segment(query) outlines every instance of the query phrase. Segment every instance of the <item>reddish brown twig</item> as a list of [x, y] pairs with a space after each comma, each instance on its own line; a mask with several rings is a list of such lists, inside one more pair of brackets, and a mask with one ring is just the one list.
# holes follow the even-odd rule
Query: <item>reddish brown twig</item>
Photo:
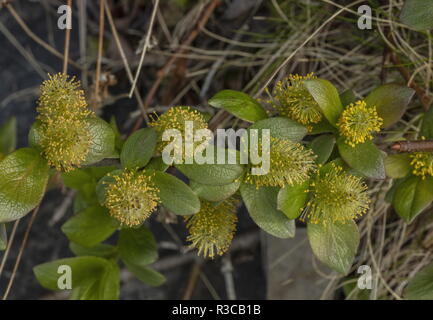
[[402, 152], [433, 152], [433, 140], [414, 140], [412, 141], [401, 141], [397, 142], [390, 146], [390, 149], [395, 151]]
[[[198, 22], [196, 27], [188, 36], [177, 51], [165, 64], [157, 73], [157, 77], [151, 88], [148, 93], [144, 101], [144, 107], [147, 108], [151, 103], [163, 80], [170, 70], [172, 66], [176, 61], [178, 59], [178, 55], [184, 54], [187, 50], [185, 48], [191, 45], [196, 38], [207, 23], [214, 10], [221, 4], [221, 0], [213, 0], [204, 10], [202, 15]], [[143, 121], [142, 117], [137, 119], [132, 131], [133, 132], [139, 129]]]

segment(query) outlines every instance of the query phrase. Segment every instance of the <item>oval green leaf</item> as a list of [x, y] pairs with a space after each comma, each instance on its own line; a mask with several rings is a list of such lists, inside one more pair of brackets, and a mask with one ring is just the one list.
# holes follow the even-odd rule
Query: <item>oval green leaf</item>
[[130, 265], [143, 266], [150, 264], [156, 261], [158, 257], [157, 244], [150, 230], [144, 226], [139, 227], [141, 228], [134, 229], [130, 228], [121, 230], [118, 243], [120, 256], [124, 262], [130, 264]]
[[323, 79], [314, 79], [312, 80], [308, 80], [304, 82], [305, 86], [314, 99], [318, 104], [322, 112], [331, 125], [335, 126], [338, 121], [341, 114], [343, 110], [343, 106], [341, 102], [337, 89], [328, 81]]
[[433, 199], [433, 177], [428, 177], [424, 179], [416, 176], [412, 176], [407, 179], [396, 187], [393, 199], [393, 205], [398, 215], [409, 223], [413, 221], [418, 215], [432, 203]]
[[274, 117], [258, 121], [249, 127], [248, 131], [252, 129], [270, 129], [270, 135], [275, 138], [284, 139], [295, 141], [299, 141], [303, 139], [308, 132], [307, 128], [303, 126], [295, 121], [288, 119], [284, 117]]
[[386, 174], [388, 178], [396, 179], [406, 177], [410, 173], [412, 168], [410, 164], [411, 163], [411, 159], [409, 154], [404, 153], [400, 154], [393, 154], [386, 157], [384, 161]]
[[128, 168], [140, 168], [145, 166], [149, 162], [152, 157], [154, 153], [157, 141], [157, 136], [156, 131], [152, 128], [143, 128], [133, 133], [125, 142], [122, 149], [120, 156], [120, 161], [123, 167]]
[[208, 102], [212, 106], [216, 108], [222, 108], [239, 118], [246, 121], [253, 122], [263, 119], [268, 117], [266, 112], [260, 104], [260, 103], [245, 93], [233, 90], [224, 90], [219, 92], [211, 98]]
[[69, 240], [86, 247], [92, 247], [108, 238], [116, 229], [117, 227], [113, 220], [109, 215], [107, 209], [100, 206], [90, 206], [75, 215], [62, 225], [61, 229], [65, 233]]
[[408, 87], [395, 84], [387, 84], [378, 87], [371, 92], [365, 99], [367, 106], [371, 107], [375, 106], [378, 114], [383, 120], [383, 127], [387, 128], [398, 121], [405, 112], [406, 108], [413, 96], [415, 91]]
[[344, 138], [340, 137], [337, 141], [338, 148], [341, 156], [346, 163], [351, 167], [366, 177], [374, 179], [385, 179], [384, 155], [382, 153], [373, 143], [372, 141], [368, 141], [362, 144], [358, 144], [354, 147], [351, 146], [345, 143]]
[[322, 224], [308, 224], [307, 229], [307, 233], [313, 252], [318, 259], [326, 265], [336, 271], [344, 274], [348, 273], [353, 262], [356, 254], [360, 239], [359, 229], [354, 221], [350, 221], [345, 223], [339, 222], [324, 225]]
[[241, 196], [250, 215], [253, 220], [261, 229], [274, 236], [280, 238], [291, 238], [295, 236], [295, 221], [286, 217], [284, 213], [277, 209], [277, 204], [278, 188], [264, 187], [257, 189], [254, 185], [248, 184], [242, 184], [240, 187]]
[[404, 297], [410, 300], [433, 300], [433, 263], [431, 263], [419, 271], [415, 275], [412, 279], [410, 279], [408, 284], [404, 292]]
[[293, 186], [286, 186], [278, 191], [277, 204], [277, 209], [281, 211], [290, 219], [295, 219], [299, 217], [303, 210], [305, 206], [308, 197], [308, 193], [309, 181], [305, 182], [305, 183]]
[[47, 162], [42, 158], [37, 150], [30, 148], [23, 148], [12, 153], [5, 158], [0, 163], [0, 222], [9, 222], [21, 218], [38, 205], [42, 198], [46, 187], [49, 175], [49, 168]]
[[17, 118], [13, 117], [6, 121], [0, 128], [0, 154], [6, 155], [10, 153], [15, 150], [17, 141], [17, 132], [16, 119]]
[[324, 164], [328, 160], [331, 155], [335, 145], [336, 141], [335, 136], [331, 135], [320, 135], [311, 142], [310, 147], [314, 152], [317, 156], [316, 161], [317, 164]]
[[241, 181], [239, 180], [232, 183], [224, 185], [218, 186], [205, 185], [194, 181], [190, 181], [190, 186], [195, 193], [201, 198], [206, 200], [216, 202], [224, 200], [236, 193], [240, 186]]
[[433, 108], [430, 108], [424, 115], [422, 124], [421, 128], [420, 133], [421, 136], [426, 138], [427, 139], [433, 139]]
[[86, 120], [92, 138], [91, 141], [90, 149], [83, 164], [92, 164], [100, 161], [106, 158], [110, 158], [117, 157], [115, 149], [115, 134], [112, 128], [108, 123], [101, 119], [96, 117], [93, 117]]
[[408, 25], [416, 30], [427, 30], [433, 28], [433, 6], [431, 1], [427, 0], [405, 0], [404, 5], [401, 12], [400, 18], [403, 23]]
[[159, 190], [159, 196], [163, 206], [170, 211], [179, 215], [191, 215], [197, 213], [200, 209], [200, 201], [196, 194], [192, 190], [189, 186], [179, 179], [169, 174], [158, 171], [154, 171], [154, 181]]
[[[245, 167], [239, 163], [239, 156], [236, 150], [230, 149], [226, 149], [215, 147], [210, 147], [208, 152], [214, 153], [210, 155], [211, 163], [197, 164], [199, 163], [187, 164], [177, 164], [176, 167], [178, 169], [186, 176], [190, 179], [203, 184], [212, 185], [224, 185], [229, 184], [237, 180], [244, 172]], [[221, 154], [225, 155], [224, 159], [224, 163], [218, 164], [218, 151], [222, 151]], [[227, 159], [229, 159], [233, 157], [235, 163], [233, 164], [228, 163]], [[208, 151], [204, 150], [203, 154]]]

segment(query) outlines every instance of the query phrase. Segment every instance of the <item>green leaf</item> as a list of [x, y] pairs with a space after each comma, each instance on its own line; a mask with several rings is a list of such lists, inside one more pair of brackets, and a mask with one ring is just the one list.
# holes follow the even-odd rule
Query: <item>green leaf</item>
[[97, 257], [78, 257], [62, 259], [43, 264], [36, 266], [33, 270], [37, 279], [42, 286], [51, 290], [59, 290], [58, 283], [59, 278], [65, 273], [59, 271], [59, 266], [70, 266], [72, 274], [72, 288], [74, 292], [72, 296], [73, 299], [84, 299], [88, 300], [101, 299], [117, 299], [119, 294], [119, 270], [116, 263]]
[[0, 222], [9, 222], [21, 218], [38, 205], [45, 191], [49, 174], [49, 168], [47, 162], [42, 158], [37, 150], [30, 148], [23, 148], [12, 153], [5, 158], [0, 163]]
[[303, 126], [295, 121], [288, 119], [284, 117], [274, 117], [258, 121], [249, 127], [248, 132], [252, 129], [270, 129], [270, 136], [281, 139], [285, 139], [295, 141], [299, 141], [303, 139], [308, 132], [307, 128]]
[[5, 224], [0, 224], [0, 250], [5, 250], [7, 246], [7, 236]]
[[317, 156], [316, 161], [316, 163], [320, 164], [324, 164], [328, 160], [331, 155], [335, 145], [336, 141], [335, 137], [332, 135], [321, 135], [316, 138], [311, 142], [310, 146], [311, 148]]
[[402, 154], [398, 154], [388, 155], [384, 160], [386, 175], [391, 178], [394, 179], [402, 178], [408, 175], [411, 171], [411, 166], [410, 164], [411, 160], [410, 155], [405, 153], [400, 153]]
[[100, 206], [91, 206], [78, 213], [68, 220], [61, 228], [68, 238], [70, 240], [74, 242], [87, 247], [91, 247], [107, 239], [116, 229], [116, 225], [109, 215], [108, 210]]
[[410, 178], [401, 178], [399, 179], [394, 179], [391, 187], [388, 191], [385, 196], [385, 201], [392, 204], [394, 198], [395, 192], [400, 184]]
[[336, 271], [344, 274], [348, 273], [353, 262], [360, 241], [360, 237], [357, 225], [353, 220], [345, 223], [339, 222], [324, 225], [322, 224], [308, 224], [307, 229], [307, 233], [312, 250], [316, 257], [326, 265]]
[[224, 90], [219, 92], [211, 98], [208, 102], [210, 105], [216, 108], [222, 108], [239, 118], [246, 121], [253, 122], [263, 119], [268, 117], [266, 112], [260, 104], [256, 100], [252, 98], [247, 94], [238, 91], [232, 90]]
[[128, 168], [140, 168], [145, 166], [150, 160], [154, 154], [157, 141], [157, 136], [156, 131], [152, 128], [143, 128], [133, 133], [125, 142], [122, 149], [120, 156], [120, 161], [123, 167]]
[[115, 257], [117, 253], [117, 247], [116, 247], [112, 245], [100, 243], [95, 245], [95, 246], [90, 247], [86, 247], [73, 242], [70, 242], [69, 247], [72, 252], [77, 256], [94, 256], [103, 258], [107, 258], [107, 259]]
[[311, 124], [311, 128], [312, 128], [311, 132], [308, 133], [312, 135], [313, 135], [325, 133], [331, 133], [338, 134], [338, 130], [328, 122], [328, 120], [324, 118], [322, 118], [322, 119], [319, 123], [315, 124]]
[[155, 157], [150, 160], [150, 162], [146, 165], [145, 169], [148, 170], [153, 170], [165, 172], [168, 169], [169, 165], [168, 165], [164, 162], [162, 157]]
[[354, 147], [351, 146], [345, 143], [344, 138], [340, 137], [337, 141], [338, 148], [341, 156], [343, 159], [349, 166], [365, 176], [369, 178], [376, 179], [385, 179], [384, 157], [380, 150], [376, 147], [372, 141], [368, 141], [362, 144], [358, 144]]
[[281, 211], [290, 219], [295, 219], [299, 217], [303, 210], [305, 206], [308, 197], [308, 193], [309, 181], [298, 185], [292, 186], [287, 185], [278, 192], [277, 203], [277, 209]]
[[393, 205], [398, 215], [409, 223], [425, 209], [430, 205], [433, 200], [433, 177], [428, 177], [424, 179], [420, 177], [413, 176], [401, 183], [396, 190], [393, 199]]
[[340, 99], [343, 106], [346, 106], [352, 103], [355, 103], [357, 99], [355, 93], [350, 89], [347, 90], [340, 94]]
[[37, 120], [31, 125], [30, 130], [28, 136], [28, 140], [29, 146], [33, 148], [40, 149], [40, 143], [42, 134], [42, 130], [41, 126], [42, 126], [41, 122], [38, 120]]
[[312, 79], [304, 82], [305, 86], [314, 99], [318, 104], [322, 112], [331, 125], [335, 126], [339, 119], [340, 115], [343, 111], [343, 107], [337, 90], [329, 81], [322, 79]]
[[[188, 164], [180, 164], [174, 165], [186, 176], [192, 180], [198, 181], [203, 184], [214, 185], [223, 185], [231, 183], [238, 179], [244, 173], [244, 165], [239, 164], [237, 151], [232, 149], [224, 149], [212, 146], [208, 148], [213, 158], [212, 163], [196, 164], [198, 163]], [[223, 151], [226, 160], [232, 156], [236, 160], [234, 165], [226, 162], [223, 164], [218, 164], [217, 158], [218, 150]], [[206, 154], [208, 150], [204, 150], [202, 154]]]
[[117, 263], [113, 261], [109, 261], [103, 273], [101, 273], [99, 279], [88, 280], [88, 282], [77, 288], [73, 289], [70, 299], [73, 300], [116, 300], [119, 298], [120, 284], [120, 271]]
[[200, 209], [200, 200], [190, 187], [181, 180], [172, 175], [158, 171], [153, 171], [153, 180], [159, 191], [159, 196], [163, 206], [170, 211], [179, 215], [191, 215], [197, 213]]
[[433, 28], [433, 6], [430, 0], [406, 0], [402, 9], [400, 17], [401, 21], [416, 30], [427, 30]]
[[115, 144], [115, 134], [111, 127], [108, 123], [101, 119], [96, 117], [94, 117], [86, 120], [89, 126], [89, 130], [92, 138], [91, 141], [90, 149], [83, 164], [92, 164], [100, 161], [106, 158], [111, 158], [116, 157]]
[[122, 138], [121, 134], [119, 130], [116, 121], [116, 119], [113, 115], [110, 119], [110, 125], [115, 135], [115, 148], [120, 151], [122, 149], [124, 142]]
[[165, 276], [158, 272], [148, 267], [144, 266], [131, 265], [127, 263], [125, 263], [125, 264], [129, 271], [135, 275], [139, 280], [146, 284], [150, 286], [159, 286], [163, 284], [166, 280]]
[[422, 124], [420, 132], [420, 135], [426, 138], [427, 139], [433, 139], [433, 108], [430, 108], [424, 115]]
[[158, 257], [157, 248], [157, 244], [150, 230], [146, 226], [142, 226], [136, 229], [130, 228], [121, 230], [118, 243], [120, 256], [124, 262], [133, 265], [144, 266], [152, 263], [156, 261]]
[[404, 291], [404, 298], [411, 300], [433, 300], [433, 263], [431, 263], [419, 271], [415, 275], [412, 279], [410, 279], [408, 284]]
[[86, 184], [94, 182], [93, 178], [89, 171], [85, 169], [75, 169], [75, 170], [68, 172], [63, 172], [61, 175], [64, 183], [67, 187], [79, 190], [80, 189]]
[[236, 193], [240, 186], [241, 181], [239, 180], [232, 183], [224, 185], [218, 186], [205, 185], [194, 181], [190, 181], [190, 185], [192, 189], [199, 197], [208, 201], [218, 202], [226, 199]]
[[17, 141], [17, 132], [16, 119], [17, 118], [13, 117], [6, 121], [0, 128], [0, 154], [6, 155], [10, 153], [15, 150]]
[[387, 84], [378, 87], [371, 92], [365, 99], [365, 101], [368, 107], [376, 106], [377, 113], [384, 121], [383, 126], [386, 128], [397, 122], [405, 112], [406, 108], [414, 94], [414, 90], [405, 86], [394, 84]]
[[261, 229], [274, 236], [280, 238], [287, 238], [294, 237], [295, 233], [295, 221], [287, 218], [284, 213], [277, 209], [277, 204], [278, 188], [264, 187], [257, 189], [254, 185], [248, 184], [242, 184], [240, 188], [241, 196], [250, 215], [253, 220]]

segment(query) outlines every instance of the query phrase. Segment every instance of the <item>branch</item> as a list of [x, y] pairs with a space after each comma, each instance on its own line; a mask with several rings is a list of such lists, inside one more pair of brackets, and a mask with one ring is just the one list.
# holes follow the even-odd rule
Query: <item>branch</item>
[[433, 140], [415, 140], [411, 141], [401, 141], [397, 142], [390, 146], [390, 149], [395, 151], [402, 152], [408, 152], [406, 153], [415, 152], [433, 152]]

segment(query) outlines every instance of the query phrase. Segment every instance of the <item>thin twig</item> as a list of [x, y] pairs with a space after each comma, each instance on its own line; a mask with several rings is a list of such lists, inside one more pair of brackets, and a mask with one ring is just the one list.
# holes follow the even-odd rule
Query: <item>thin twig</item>
[[255, 96], [256, 97], [260, 96], [261, 94], [268, 86], [274, 78], [287, 63], [312, 39], [330, 22], [333, 20], [344, 11], [348, 8], [353, 6], [363, 1], [364, 0], [359, 0], [351, 4], [346, 7], [342, 8], [335, 13], [330, 17], [321, 25], [308, 37], [307, 37], [305, 41], [292, 52], [292, 54], [287, 57], [282, 64], [279, 65], [279, 66], [272, 74], [266, 82], [257, 93]]
[[[64, 55], [63, 72], [65, 75], [67, 74], [68, 66], [69, 53], [70, 41], [70, 34], [71, 30], [68, 25], [66, 28], [65, 40], [64, 49]], [[72, 11], [72, 0], [68, 0], [67, 4], [71, 11]]]
[[201, 272], [201, 267], [203, 263], [203, 260], [197, 260], [194, 264], [192, 268], [184, 294], [182, 298], [182, 300], [190, 300], [192, 296]]
[[[157, 73], [157, 79], [155, 80], [144, 101], [145, 109], [149, 106], [152, 101], [164, 78], [178, 58], [176, 54], [181, 54], [186, 51], [185, 47], [190, 46], [195, 39], [204, 28], [216, 7], [217, 7], [221, 4], [220, 0], [213, 0], [205, 9], [198, 23], [196, 28], [191, 32], [187, 38], [182, 44], [179, 49], [166, 63]], [[140, 116], [137, 120], [132, 131], [136, 131], [141, 125], [143, 120]]]
[[28, 240], [29, 235], [35, 219], [40, 207], [40, 205], [38, 205], [33, 211], [26, 229], [24, 237], [22, 241], [18, 255], [13, 269], [12, 274], [10, 279], [3, 297], [3, 300], [7, 300], [9, 293], [14, 281], [19, 265], [21, 261], [22, 255]]
[[227, 297], [230, 300], [236, 300], [236, 293], [234, 284], [233, 271], [233, 266], [231, 260], [230, 253], [228, 253], [223, 256], [222, 260], [222, 264], [221, 271], [224, 277], [226, 287]]
[[15, 222], [12, 229], [11, 234], [8, 240], [7, 247], [4, 253], [0, 267], [0, 279], [4, 268], [6, 262], [15, 237], [18, 225], [19, 225], [20, 219], [19, 219], [15, 221]]
[[[107, 3], [105, 3], [105, 9], [108, 20], [118, 49], [127, 74], [129, 80], [132, 85], [134, 80], [129, 64], [127, 60], [126, 55], [121, 44], [118, 33], [113, 20], [109, 7]], [[147, 124], [149, 121], [148, 116], [141, 97], [136, 87], [134, 89], [134, 93], [140, 108], [142, 114]]]
[[[100, 0], [99, 22], [99, 30], [98, 51], [96, 70], [95, 89], [95, 98], [99, 103], [99, 85], [101, 72], [102, 56], [103, 47], [104, 29], [104, 20], [105, 15], [104, 14], [105, 0]], [[96, 103], [92, 108], [96, 109]]]
[[415, 140], [411, 141], [399, 141], [390, 146], [391, 150], [397, 151], [400, 152], [433, 152], [433, 140]]
[[144, 60], [144, 58], [147, 52], [147, 50], [150, 44], [150, 39], [152, 32], [155, 19], [159, 4], [159, 0], [155, 0], [155, 2], [153, 10], [151, 16], [150, 22], [145, 40], [144, 46], [141, 55], [138, 68], [131, 87], [129, 94], [129, 98], [131, 98], [133, 93], [136, 86], [137, 81], [139, 77]]
[[[15, 10], [10, 3], [6, 3], [5, 6], [8, 10], [27, 35], [37, 43], [50, 52], [54, 55], [63, 60], [64, 57], [62, 53], [61, 53], [51, 46], [46, 42], [36, 35], [27, 25], [18, 14]], [[81, 66], [75, 62], [69, 59], [69, 63], [75, 67], [81, 69]]]
[[81, 76], [81, 81], [83, 88], [87, 89], [88, 85], [88, 80], [87, 78], [88, 74], [87, 59], [86, 55], [87, 35], [87, 0], [81, 0], [77, 2], [79, 15], [79, 41], [80, 61], [83, 66]]

